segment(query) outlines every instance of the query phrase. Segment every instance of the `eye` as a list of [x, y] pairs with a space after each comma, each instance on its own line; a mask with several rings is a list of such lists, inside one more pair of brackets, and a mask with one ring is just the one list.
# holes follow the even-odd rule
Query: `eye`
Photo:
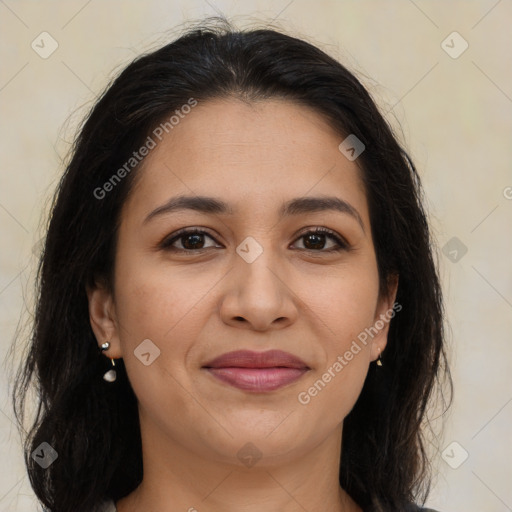
[[[301, 235], [297, 240], [303, 239], [304, 250], [315, 252], [332, 252], [346, 250], [350, 248], [349, 244], [341, 237], [334, 232], [326, 228], [316, 228], [315, 230], [311, 230]], [[334, 247], [326, 249], [325, 248], [327, 238], [334, 242]]]
[[[160, 248], [162, 249], [181, 252], [192, 251], [198, 251], [212, 247], [218, 247], [214, 245], [205, 246], [205, 238], [214, 239], [204, 231], [197, 229], [183, 229], [174, 234], [172, 237], [166, 239], [160, 244]], [[178, 242], [181, 247], [174, 245]]]

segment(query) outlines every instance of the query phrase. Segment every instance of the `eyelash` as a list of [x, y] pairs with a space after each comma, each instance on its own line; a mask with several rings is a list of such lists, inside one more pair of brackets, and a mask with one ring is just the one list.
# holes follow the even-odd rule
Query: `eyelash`
[[[211, 247], [200, 249], [183, 249], [172, 247], [173, 243], [178, 240], [194, 234], [205, 235], [218, 243], [212, 235], [205, 231], [197, 228], [193, 229], [184, 228], [171, 236], [165, 239], [159, 244], [159, 248], [166, 251], [186, 253], [199, 252], [210, 249]], [[308, 235], [315, 234], [321, 234], [326, 235], [337, 243], [338, 247], [325, 250], [321, 249], [316, 250], [312, 249], [298, 249], [312, 253], [330, 253], [350, 250], [350, 245], [342, 238], [332, 231], [326, 228], [320, 227], [303, 233], [296, 239], [296, 241]]]

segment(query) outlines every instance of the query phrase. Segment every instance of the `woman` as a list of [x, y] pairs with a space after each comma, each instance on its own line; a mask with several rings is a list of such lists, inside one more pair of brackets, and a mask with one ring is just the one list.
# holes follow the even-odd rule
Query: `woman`
[[441, 376], [449, 378], [444, 346], [441, 291], [416, 170], [361, 83], [344, 67], [311, 44], [269, 29], [238, 32], [222, 20], [215, 27], [191, 30], [177, 40], [132, 62], [108, 88], [85, 121], [56, 195], [39, 270], [39, 295], [29, 358], [18, 374], [16, 410], [20, 418], [30, 379], [37, 379], [41, 407], [26, 442], [26, 464], [38, 500], [51, 512], [134, 511], [406, 511], [421, 510], [429, 490], [429, 466], [423, 434], [428, 406]]

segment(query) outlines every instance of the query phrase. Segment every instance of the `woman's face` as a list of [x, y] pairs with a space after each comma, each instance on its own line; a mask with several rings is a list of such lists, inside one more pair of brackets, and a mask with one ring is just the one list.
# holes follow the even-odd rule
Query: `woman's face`
[[[122, 357], [138, 402], [142, 431], [150, 431], [199, 456], [240, 464], [240, 456], [251, 442], [269, 464], [308, 453], [332, 435], [340, 436], [341, 424], [360, 394], [370, 364], [385, 347], [388, 323], [381, 318], [392, 308], [395, 289], [389, 298], [379, 298], [378, 274], [367, 203], [359, 168], [337, 149], [343, 138], [336, 134], [314, 110], [283, 100], [267, 100], [250, 104], [228, 99], [199, 103], [152, 148], [137, 176], [137, 183], [123, 207], [115, 263], [114, 298], [100, 287], [89, 293], [91, 321], [99, 342], [111, 340], [108, 357]], [[272, 350], [283, 351], [302, 361], [256, 358], [254, 354], [239, 355], [211, 367], [212, 360], [236, 350], [263, 353]], [[183, 229], [201, 231], [197, 234], [176, 234]], [[320, 227], [329, 233], [311, 234]]]

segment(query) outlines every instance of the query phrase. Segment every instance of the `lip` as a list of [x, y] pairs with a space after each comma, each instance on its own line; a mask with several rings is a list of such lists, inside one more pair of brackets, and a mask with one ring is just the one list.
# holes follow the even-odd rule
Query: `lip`
[[304, 362], [292, 354], [278, 350], [272, 350], [264, 352], [257, 352], [242, 350], [224, 354], [212, 360], [202, 367], [216, 378], [239, 389], [255, 392], [264, 392], [276, 390], [297, 380], [310, 369]]

